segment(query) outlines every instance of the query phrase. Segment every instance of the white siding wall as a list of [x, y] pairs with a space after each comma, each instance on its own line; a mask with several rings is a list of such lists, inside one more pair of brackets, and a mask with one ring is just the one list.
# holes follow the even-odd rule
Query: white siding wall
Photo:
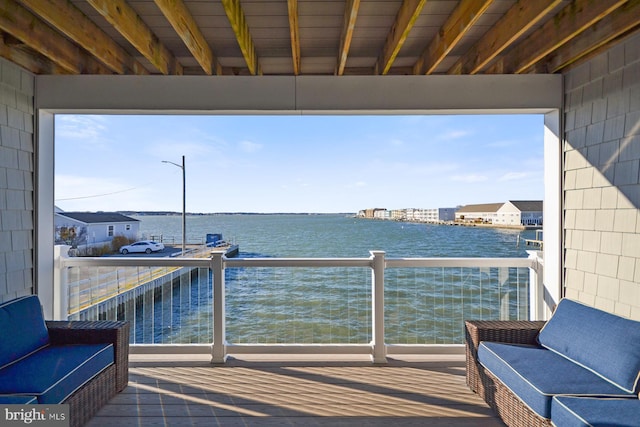
[[588, 304], [635, 319], [640, 320], [640, 76], [640, 33], [570, 71], [565, 76], [565, 105], [564, 188], [564, 261], [565, 295]]
[[497, 217], [495, 221], [496, 224], [513, 225], [521, 225], [521, 211], [514, 205], [510, 202], [506, 202], [497, 212]]
[[7, 61], [0, 59], [0, 302], [34, 293], [34, 158], [33, 134], [34, 130], [34, 76]]

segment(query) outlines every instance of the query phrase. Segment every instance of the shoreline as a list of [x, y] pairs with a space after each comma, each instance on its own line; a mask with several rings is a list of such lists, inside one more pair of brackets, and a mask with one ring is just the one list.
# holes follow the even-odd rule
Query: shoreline
[[402, 222], [406, 223], [423, 224], [470, 227], [485, 228], [496, 228], [516, 230], [541, 230], [543, 226], [537, 225], [518, 225], [496, 224], [474, 223], [469, 223], [450, 221], [423, 221], [401, 220], [370, 218], [361, 217], [361, 219], [371, 220], [386, 221]]

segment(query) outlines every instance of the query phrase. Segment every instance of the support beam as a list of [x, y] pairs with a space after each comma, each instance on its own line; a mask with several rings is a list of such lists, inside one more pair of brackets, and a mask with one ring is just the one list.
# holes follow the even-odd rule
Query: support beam
[[515, 5], [511, 7], [503, 17], [463, 56], [448, 70], [447, 74], [475, 74], [479, 72], [497, 56], [537, 23], [562, 2], [562, 0], [519, 0]]
[[300, 45], [299, 32], [298, 7], [297, 0], [287, 0], [288, 6], [288, 13], [290, 33], [292, 57], [293, 63], [294, 75], [300, 75], [301, 63]]
[[103, 31], [81, 11], [70, 2], [66, 0], [18, 0], [34, 13], [79, 45], [112, 71], [118, 74], [149, 74], [142, 64], [129, 55], [124, 49], [117, 44]]
[[68, 74], [68, 71], [58, 66], [48, 59], [32, 51], [18, 40], [13, 38], [7, 34], [0, 34], [0, 56], [18, 65], [35, 74]]
[[168, 49], [159, 41], [157, 37], [142, 20], [131, 6], [124, 0], [86, 0], [92, 6], [142, 54], [155, 67], [163, 74], [167, 75], [182, 74], [182, 67]]
[[111, 74], [106, 68], [81, 51], [79, 47], [74, 44], [47, 25], [32, 13], [12, 0], [0, 0], [0, 30], [7, 32], [33, 50], [42, 55], [61, 68], [72, 74], [90, 73], [95, 74]]
[[545, 57], [565, 44], [624, 4], [627, 0], [574, 0], [562, 10], [562, 11], [529, 36], [525, 41], [499, 59], [493, 66], [487, 69], [487, 73], [524, 73]]
[[240, 0], [221, 0], [229, 21], [234, 32], [240, 48], [247, 64], [250, 74], [255, 75], [261, 75], [262, 72], [260, 68], [256, 51], [245, 16], [240, 4]]
[[633, 29], [640, 26], [640, 0], [630, 0], [600, 21], [591, 26], [577, 37], [554, 52], [540, 63], [545, 72], [554, 73], [568, 66], [582, 58], [595, 52], [615, 39], [623, 35]]
[[182, 40], [207, 75], [211, 75], [215, 72], [216, 76], [221, 74], [221, 68], [193, 17], [182, 0], [154, 0], [156, 4]]
[[493, 0], [462, 0], [441, 28], [414, 66], [414, 74], [431, 74], [448, 54], [459, 42], [467, 32], [490, 6]]
[[427, 0], [404, 0], [396, 16], [396, 18], [387, 36], [383, 50], [377, 61], [375, 68], [377, 74], [387, 74], [415, 23], [421, 12]]
[[352, 39], [360, 3], [360, 0], [347, 0], [345, 6], [345, 11], [338, 55], [336, 71], [335, 75], [343, 75], [345, 68]]

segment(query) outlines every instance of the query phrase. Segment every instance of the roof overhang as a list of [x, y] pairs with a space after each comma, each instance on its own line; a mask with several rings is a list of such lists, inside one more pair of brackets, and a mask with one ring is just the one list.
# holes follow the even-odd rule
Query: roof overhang
[[36, 76], [36, 108], [53, 113], [152, 114], [444, 114], [489, 113], [545, 113], [562, 107], [562, 76], [557, 74], [531, 74], [527, 75], [395, 76], [256, 76], [251, 77], [201, 76], [160, 76], [44, 75]]

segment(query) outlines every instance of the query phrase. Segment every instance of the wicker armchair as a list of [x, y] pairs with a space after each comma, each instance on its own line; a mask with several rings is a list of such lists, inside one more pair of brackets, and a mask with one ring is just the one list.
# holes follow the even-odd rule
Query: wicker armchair
[[128, 382], [129, 330], [129, 323], [116, 321], [46, 321], [51, 344], [86, 344], [113, 343], [116, 363], [103, 371], [76, 391], [62, 403], [70, 404], [70, 423], [72, 427], [84, 425], [114, 396], [125, 388]]
[[487, 341], [520, 344], [536, 344], [536, 338], [540, 330], [544, 325], [545, 321], [465, 321], [467, 383], [470, 388], [486, 401], [489, 406], [495, 411], [508, 426], [513, 427], [519, 426], [524, 427], [547, 427], [551, 426], [550, 420], [539, 416], [529, 408], [501, 382], [479, 364], [477, 358], [477, 350], [481, 341]]

